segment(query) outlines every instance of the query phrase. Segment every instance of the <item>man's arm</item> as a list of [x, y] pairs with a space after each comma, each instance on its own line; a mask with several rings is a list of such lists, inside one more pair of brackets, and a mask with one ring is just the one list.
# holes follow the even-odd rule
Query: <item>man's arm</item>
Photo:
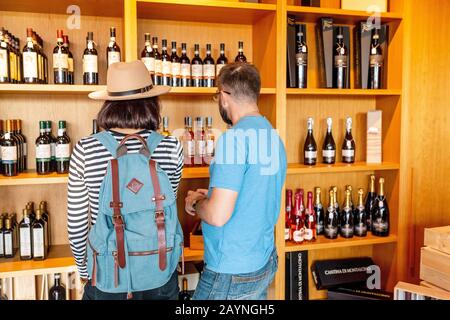
[[210, 197], [197, 201], [195, 208], [197, 215], [204, 221], [210, 225], [218, 227], [222, 227], [228, 222], [231, 217], [234, 210], [238, 194], [237, 192], [230, 190], [218, 188], [213, 188]]

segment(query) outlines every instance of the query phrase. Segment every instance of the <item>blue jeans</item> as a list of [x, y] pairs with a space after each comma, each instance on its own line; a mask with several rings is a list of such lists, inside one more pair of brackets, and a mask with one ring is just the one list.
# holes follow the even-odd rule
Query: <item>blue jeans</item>
[[210, 270], [205, 266], [192, 300], [267, 300], [267, 291], [274, 277], [278, 267], [278, 257], [275, 249], [265, 266], [261, 269], [255, 272], [243, 274], [229, 274], [217, 273]]

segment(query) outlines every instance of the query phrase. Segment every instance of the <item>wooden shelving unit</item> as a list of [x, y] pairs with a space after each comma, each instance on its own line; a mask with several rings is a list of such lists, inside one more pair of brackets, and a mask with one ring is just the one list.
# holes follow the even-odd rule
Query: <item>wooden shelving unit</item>
[[[361, 239], [327, 241], [321, 238], [313, 244], [295, 245], [284, 242], [284, 212], [281, 212], [276, 228], [276, 244], [279, 254], [279, 269], [270, 292], [275, 299], [284, 299], [285, 285], [285, 252], [308, 250], [310, 262], [319, 259], [371, 256], [383, 269], [383, 288], [391, 289], [402, 275], [403, 261], [399, 248], [404, 248], [400, 228], [406, 219], [407, 214], [400, 205], [400, 199], [407, 196], [400, 183], [404, 174], [400, 144], [406, 119], [403, 110], [403, 5], [405, 0], [390, 0], [390, 12], [380, 14], [381, 22], [390, 24], [391, 31], [387, 65], [388, 73], [386, 90], [355, 90], [353, 82], [350, 90], [323, 89], [319, 87], [314, 25], [320, 17], [332, 17], [337, 24], [354, 25], [370, 16], [367, 12], [340, 10], [340, 0], [323, 0], [324, 8], [300, 7], [297, 0], [263, 0], [259, 3], [218, 0], [127, 0], [97, 1], [79, 0], [82, 15], [81, 29], [67, 30], [75, 58], [75, 79], [78, 84], [73, 86], [47, 85], [0, 85], [0, 119], [21, 118], [24, 124], [24, 132], [30, 146], [38, 133], [38, 120], [68, 120], [68, 132], [74, 142], [91, 133], [91, 121], [101, 107], [101, 102], [87, 100], [88, 92], [105, 88], [106, 74], [105, 54], [110, 26], [115, 26], [118, 31], [117, 40], [122, 49], [122, 58], [128, 62], [140, 57], [145, 31], [164, 40], [188, 43], [188, 55], [192, 56], [193, 43], [199, 43], [203, 51], [206, 42], [212, 44], [214, 57], [218, 57], [218, 47], [221, 42], [226, 43], [226, 54], [231, 61], [237, 51], [237, 41], [244, 41], [247, 59], [259, 68], [262, 78], [261, 111], [277, 130], [285, 143], [289, 165], [285, 188], [302, 188], [309, 190], [316, 186], [327, 188], [331, 185], [342, 187], [347, 184], [367, 188], [367, 176], [372, 173], [386, 178], [391, 218], [392, 235], [386, 238], [369, 237]], [[43, 177], [33, 174], [34, 149], [29, 147], [29, 173], [13, 178], [0, 177], [0, 184], [6, 200], [0, 204], [7, 210], [17, 210], [28, 201], [48, 200], [55, 218], [52, 223], [56, 245], [50, 258], [44, 262], [0, 261], [0, 275], [34, 269], [73, 266], [66, 234], [66, 210], [65, 189], [60, 186], [67, 183], [67, 176], [55, 174]], [[310, 115], [316, 120], [316, 141], [321, 144], [325, 117], [332, 116], [335, 120], [334, 135], [338, 146], [342, 140], [343, 119], [350, 115], [354, 120], [354, 134], [358, 146], [356, 155], [358, 162], [350, 166], [339, 163], [333, 166], [318, 165], [312, 168], [302, 165], [300, 154], [306, 131], [306, 119]], [[72, 1], [64, 0], [53, 6], [53, 1], [44, 0], [38, 4], [33, 0], [11, 1], [1, 7], [2, 23], [9, 31], [23, 39], [26, 27], [31, 26], [44, 38], [46, 55], [51, 57], [56, 29], [66, 27], [66, 8]], [[170, 128], [183, 128], [183, 116], [212, 116], [216, 128], [223, 131], [226, 127], [221, 123], [218, 108], [211, 98], [217, 88], [174, 88], [162, 101], [162, 114], [170, 117]], [[307, 25], [310, 56], [308, 89], [286, 89], [286, 32], [288, 15], [293, 15]], [[383, 163], [374, 165], [365, 163], [365, 114], [371, 110], [383, 110]], [[93, 31], [99, 53], [100, 86], [81, 86], [81, 58], [87, 31]], [[208, 187], [208, 168], [185, 168], [178, 196], [179, 218], [187, 234], [195, 222], [183, 212], [183, 200], [187, 190]], [[186, 260], [201, 260], [204, 252], [185, 249]], [[317, 291], [310, 276], [310, 298], [323, 299], [327, 293]]]

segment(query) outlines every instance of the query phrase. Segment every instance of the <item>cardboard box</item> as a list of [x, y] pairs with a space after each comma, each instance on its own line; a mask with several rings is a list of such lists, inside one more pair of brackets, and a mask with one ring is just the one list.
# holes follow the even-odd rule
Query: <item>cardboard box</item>
[[434, 249], [429, 247], [421, 248], [420, 279], [430, 283], [436, 286], [444, 289], [450, 292], [450, 255]]
[[286, 253], [285, 274], [285, 300], [309, 300], [308, 271], [308, 251], [300, 251], [298, 252], [294, 252]]
[[328, 290], [328, 300], [393, 300], [393, 295], [392, 293], [379, 290], [371, 290], [364, 288], [336, 288]]
[[367, 134], [366, 157], [366, 162], [373, 164], [381, 164], [383, 159], [382, 158], [382, 111], [369, 111], [367, 115]]
[[445, 227], [431, 228], [426, 228], [425, 230], [424, 245], [448, 254], [450, 254], [450, 225]]
[[387, 0], [341, 0], [341, 9], [350, 10], [356, 10], [370, 12], [387, 12]]

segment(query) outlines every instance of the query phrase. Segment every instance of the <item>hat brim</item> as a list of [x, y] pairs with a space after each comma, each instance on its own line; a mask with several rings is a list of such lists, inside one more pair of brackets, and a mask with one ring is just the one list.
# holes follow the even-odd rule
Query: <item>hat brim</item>
[[155, 86], [147, 92], [130, 95], [122, 96], [110, 96], [107, 90], [101, 90], [90, 93], [88, 97], [94, 100], [111, 101], [134, 100], [147, 98], [159, 96], [168, 93], [172, 88], [168, 86]]

